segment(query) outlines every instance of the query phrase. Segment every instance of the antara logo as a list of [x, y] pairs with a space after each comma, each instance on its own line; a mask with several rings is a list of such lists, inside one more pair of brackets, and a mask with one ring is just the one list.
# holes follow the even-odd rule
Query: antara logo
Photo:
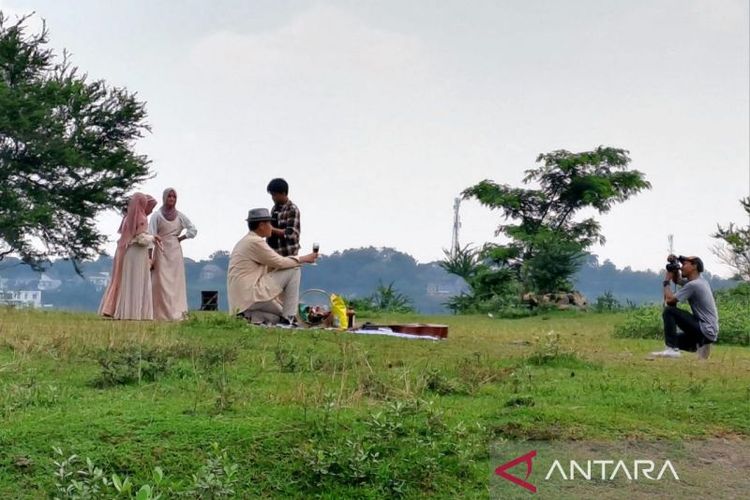
[[[547, 481], [557, 473], [561, 479], [568, 481], [577, 479], [590, 480], [608, 480], [612, 481], [619, 477], [626, 478], [630, 481], [644, 478], [653, 481], [658, 481], [670, 474], [674, 480], [680, 480], [676, 470], [670, 461], [666, 460], [660, 468], [653, 460], [634, 460], [631, 466], [623, 460], [588, 460], [582, 463], [574, 460], [569, 461], [567, 472], [559, 460], [554, 460], [543, 480]], [[533, 450], [525, 454], [503, 464], [495, 468], [495, 474], [533, 493], [537, 492], [536, 486], [528, 481], [533, 469], [533, 460], [537, 455], [537, 451]], [[508, 472], [508, 470], [522, 463], [526, 465], [526, 473], [523, 479]], [[601, 474], [596, 474], [598, 468]]]
[[[577, 474], [583, 479], [588, 480], [597, 479], [614, 481], [618, 476], [633, 480], [638, 480], [642, 477], [652, 480], [661, 480], [668, 471], [675, 480], [679, 481], [679, 477], [674, 467], [670, 461], [666, 459], [655, 478], [651, 475], [657, 468], [657, 464], [651, 460], [634, 460], [631, 467], [623, 460], [616, 461], [612, 460], [590, 460], [583, 462], [585, 466], [574, 460], [569, 461], [569, 472], [567, 476], [564, 469], [559, 461], [555, 460], [545, 477], [546, 481], [557, 471], [562, 480], [574, 480]], [[598, 467], [602, 474], [597, 478], [596, 471]]]
[[[528, 453], [503, 464], [495, 469], [495, 474], [496, 474], [533, 493], [536, 493], [537, 489], [534, 485], [526, 481], [529, 477], [532, 471], [533, 464], [532, 461], [537, 454], [536, 450], [533, 450]], [[524, 480], [507, 472], [507, 470], [521, 463], [526, 463], [526, 474]]]

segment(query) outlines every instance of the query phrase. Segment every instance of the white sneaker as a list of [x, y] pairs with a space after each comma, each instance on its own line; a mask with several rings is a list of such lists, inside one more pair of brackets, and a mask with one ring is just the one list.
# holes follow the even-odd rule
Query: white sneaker
[[652, 351], [651, 356], [655, 357], [668, 358], [677, 358], [681, 357], [681, 353], [679, 349], [668, 347], [666, 347], [663, 351], [653, 352]]

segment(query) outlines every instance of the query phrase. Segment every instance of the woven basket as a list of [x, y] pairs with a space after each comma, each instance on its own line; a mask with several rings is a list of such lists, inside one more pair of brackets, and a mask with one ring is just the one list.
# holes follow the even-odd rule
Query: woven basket
[[323, 326], [330, 317], [331, 308], [330, 299], [330, 294], [324, 290], [320, 289], [310, 289], [303, 292], [300, 296], [298, 311], [298, 321], [308, 326]]

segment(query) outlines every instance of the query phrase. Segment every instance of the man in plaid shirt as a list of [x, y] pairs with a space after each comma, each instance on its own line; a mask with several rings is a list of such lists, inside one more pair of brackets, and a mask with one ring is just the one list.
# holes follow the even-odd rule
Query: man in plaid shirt
[[279, 255], [287, 257], [297, 255], [300, 247], [299, 243], [300, 237], [300, 212], [298, 208], [288, 197], [288, 184], [283, 178], [275, 178], [270, 181], [267, 187], [267, 191], [271, 195], [274, 205], [271, 211], [272, 223], [272, 234], [267, 240], [268, 243]]

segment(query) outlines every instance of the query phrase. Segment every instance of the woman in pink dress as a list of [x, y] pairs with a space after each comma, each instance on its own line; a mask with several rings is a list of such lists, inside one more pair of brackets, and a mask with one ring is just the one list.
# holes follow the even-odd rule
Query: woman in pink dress
[[180, 243], [185, 239], [194, 238], [197, 233], [196, 228], [184, 214], [176, 209], [177, 194], [173, 188], [167, 188], [163, 193], [163, 204], [160, 210], [154, 213], [151, 217], [148, 231], [161, 237], [162, 248], [155, 248], [153, 252], [152, 281], [154, 316], [155, 320], [182, 320], [188, 312], [184, 260]]
[[149, 247], [155, 244], [160, 247], [160, 237], [147, 233], [148, 225], [148, 217], [158, 202], [153, 197], [140, 193], [135, 193], [129, 200], [127, 212], [122, 221], [119, 230], [120, 236], [114, 258], [111, 279], [102, 299], [99, 310], [101, 315], [115, 319], [136, 320], [153, 320], [153, 311], [150, 270]]

